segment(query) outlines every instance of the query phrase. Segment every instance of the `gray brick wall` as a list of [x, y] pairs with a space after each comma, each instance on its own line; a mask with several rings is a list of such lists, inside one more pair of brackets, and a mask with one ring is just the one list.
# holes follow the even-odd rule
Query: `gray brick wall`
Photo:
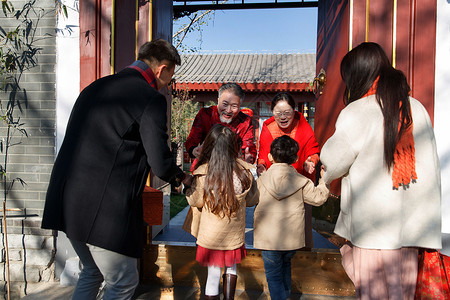
[[[40, 229], [41, 220], [45, 199], [46, 191], [55, 156], [56, 102], [55, 81], [56, 45], [55, 32], [57, 17], [55, 13], [55, 0], [37, 0], [34, 5], [41, 13], [36, 34], [36, 46], [42, 48], [37, 56], [37, 65], [33, 68], [24, 72], [21, 78], [20, 86], [27, 91], [28, 99], [28, 105], [19, 116], [28, 135], [20, 140], [20, 144], [11, 148], [8, 157], [8, 178], [19, 177], [27, 183], [23, 188], [19, 183], [15, 184], [7, 199], [7, 208], [21, 209], [21, 211], [8, 211], [7, 225], [10, 265], [12, 292], [13, 299], [19, 299], [26, 291], [27, 284], [45, 281], [53, 280], [54, 267], [52, 263], [54, 254], [54, 239], [52, 231]], [[1, 11], [0, 24], [4, 29], [12, 28], [17, 25], [17, 21], [11, 18], [5, 18]], [[0, 98], [2, 106], [6, 106], [9, 95], [0, 90]], [[12, 0], [15, 10], [21, 9], [24, 4], [33, 1], [18, 1]], [[4, 274], [5, 252], [3, 248], [0, 260], [0, 272]], [[4, 286], [4, 277], [0, 274], [0, 294]], [[0, 127], [0, 136], [5, 137], [5, 127], [3, 123]], [[3, 236], [4, 228], [2, 223], [1, 228], [2, 234], [0, 248], [4, 243]], [[4, 164], [4, 155], [0, 154], [1, 163]], [[3, 185], [1, 191], [3, 201]]]
[[[55, 36], [56, 21], [54, 0], [38, 0], [34, 6], [39, 10], [43, 9], [36, 33], [36, 46], [42, 48], [37, 56], [37, 66], [25, 72], [21, 77], [20, 86], [27, 91], [28, 99], [28, 105], [20, 115], [21, 119], [28, 136], [21, 139], [21, 144], [10, 148], [8, 166], [9, 178], [20, 177], [27, 183], [23, 188], [20, 184], [16, 183], [8, 198], [7, 207], [24, 209], [24, 212], [9, 212], [8, 215], [23, 215], [26, 209], [26, 214], [41, 217], [45, 199], [45, 194], [55, 155], [55, 125], [56, 121], [55, 78], [56, 47]], [[15, 25], [16, 21], [1, 16], [0, 25], [4, 28], [10, 28]], [[16, 10], [21, 9], [24, 3], [29, 1], [11, 1]], [[8, 98], [8, 94], [1, 92], [0, 97], [4, 106]], [[4, 136], [3, 126], [1, 135]]]

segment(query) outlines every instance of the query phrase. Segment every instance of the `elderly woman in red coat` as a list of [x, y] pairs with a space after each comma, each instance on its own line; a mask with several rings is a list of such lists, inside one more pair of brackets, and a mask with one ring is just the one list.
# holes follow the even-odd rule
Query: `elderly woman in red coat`
[[[292, 165], [299, 173], [314, 180], [315, 165], [319, 162], [319, 147], [311, 127], [302, 114], [295, 110], [295, 102], [291, 95], [287, 93], [279, 93], [273, 99], [271, 103], [271, 109], [273, 116], [264, 122], [260, 137], [259, 155], [257, 165], [257, 172], [260, 174], [269, 168], [271, 164], [268, 158], [271, 143], [274, 139], [283, 135], [287, 135], [294, 139], [299, 145], [298, 160]], [[311, 211], [311, 206], [305, 204], [305, 217], [306, 247], [312, 248]]]

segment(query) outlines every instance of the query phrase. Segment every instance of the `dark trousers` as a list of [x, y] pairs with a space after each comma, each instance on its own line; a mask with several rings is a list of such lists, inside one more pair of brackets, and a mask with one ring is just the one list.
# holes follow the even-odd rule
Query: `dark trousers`
[[291, 258], [295, 255], [296, 251], [295, 250], [287, 251], [262, 250], [262, 254], [264, 265], [266, 277], [268, 283], [270, 294], [272, 300], [286, 300], [290, 296], [291, 288]]

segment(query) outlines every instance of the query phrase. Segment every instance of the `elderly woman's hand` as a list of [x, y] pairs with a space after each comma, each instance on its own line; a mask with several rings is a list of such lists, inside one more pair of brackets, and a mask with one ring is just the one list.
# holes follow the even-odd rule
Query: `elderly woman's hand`
[[303, 167], [306, 172], [310, 174], [312, 174], [314, 172], [315, 168], [315, 164], [312, 160], [310, 156], [308, 156], [307, 160], [304, 162]]

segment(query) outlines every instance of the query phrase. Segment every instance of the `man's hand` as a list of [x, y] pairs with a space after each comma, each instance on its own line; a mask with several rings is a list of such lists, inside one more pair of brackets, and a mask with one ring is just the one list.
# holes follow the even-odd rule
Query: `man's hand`
[[193, 155], [198, 159], [201, 153], [202, 149], [202, 145], [198, 145], [200, 146], [195, 147], [192, 152]]
[[253, 164], [254, 160], [255, 160], [254, 156], [250, 153], [249, 148], [248, 146], [246, 149], [245, 147], [244, 156], [244, 160], [249, 163], [252, 164]]
[[304, 162], [303, 167], [306, 172], [310, 174], [312, 174], [313, 173], [315, 169], [315, 165], [313, 161], [312, 161], [310, 156], [308, 156], [307, 160]]

